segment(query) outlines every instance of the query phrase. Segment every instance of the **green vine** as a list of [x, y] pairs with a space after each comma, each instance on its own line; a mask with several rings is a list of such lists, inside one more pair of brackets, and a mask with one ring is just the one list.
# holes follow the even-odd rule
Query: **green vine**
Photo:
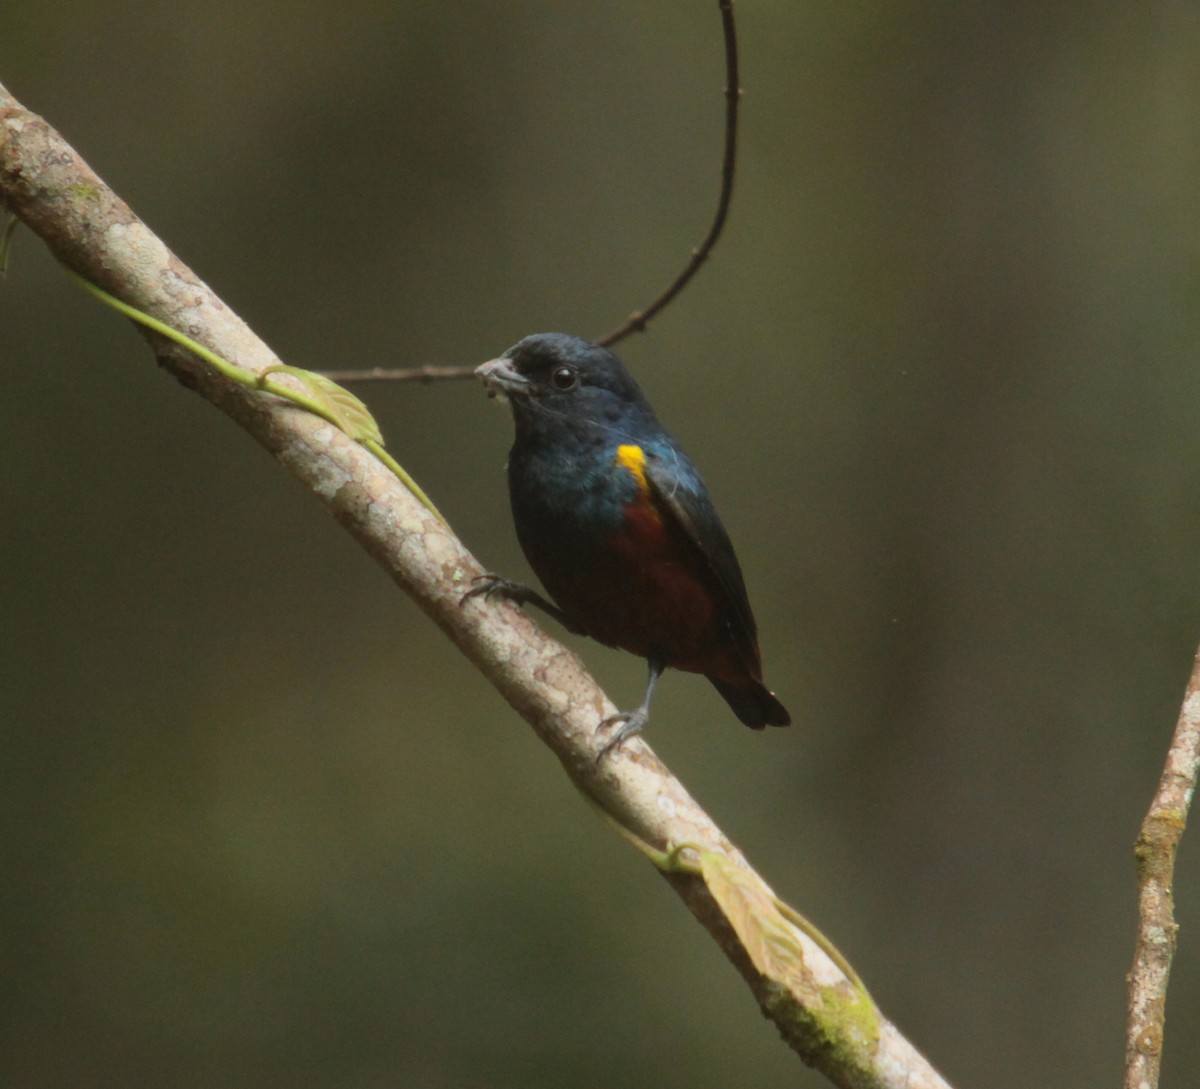
[[[423, 505], [444, 524], [449, 525], [424, 491], [384, 448], [382, 435], [377, 423], [363, 402], [347, 390], [323, 375], [286, 364], [277, 364], [258, 374], [233, 364], [183, 333], [109, 294], [71, 269], [63, 266], [65, 270], [82, 288], [112, 309], [188, 350], [230, 380], [245, 388], [265, 392], [280, 397], [329, 422], [380, 459]], [[303, 392], [271, 379], [273, 374], [285, 374], [300, 382], [306, 388]], [[0, 256], [6, 247], [0, 243]], [[6, 243], [11, 230], [3, 236]]]

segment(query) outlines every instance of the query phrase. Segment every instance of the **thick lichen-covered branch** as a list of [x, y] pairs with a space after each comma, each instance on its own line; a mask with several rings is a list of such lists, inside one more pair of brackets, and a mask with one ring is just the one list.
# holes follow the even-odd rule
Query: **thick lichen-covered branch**
[[[664, 854], [682, 843], [704, 852], [709, 872], [667, 867], [665, 877], [743, 975], [763, 1010], [798, 1054], [838, 1085], [860, 1089], [945, 1089], [945, 1083], [922, 1056], [881, 1016], [867, 994], [782, 907], [721, 831], [639, 738], [597, 763], [597, 722], [616, 710], [573, 654], [543, 633], [518, 609], [502, 603], [460, 601], [481, 567], [448, 527], [407, 489], [392, 470], [332, 421], [223, 374], [161, 334], [143, 329], [163, 366], [241, 425], [314, 494], [486, 677], [554, 752], [577, 787], [634, 839]], [[42, 118], [26, 110], [0, 85], [0, 202], [39, 236], [60, 261], [113, 296], [192, 339], [241, 369], [259, 376], [280, 366], [272, 351], [144, 225]]]

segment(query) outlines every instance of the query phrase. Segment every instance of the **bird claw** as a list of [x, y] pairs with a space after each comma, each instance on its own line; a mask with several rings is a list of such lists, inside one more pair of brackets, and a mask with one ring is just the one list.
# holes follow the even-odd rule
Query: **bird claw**
[[597, 753], [595, 758], [597, 763], [608, 753], [618, 747], [627, 739], [641, 732], [649, 718], [648, 712], [644, 707], [633, 711], [617, 713], [602, 720], [597, 727], [598, 732], [607, 730], [616, 725], [621, 724], [619, 729], [607, 739]]
[[485, 574], [471, 578], [474, 585], [460, 599], [460, 606], [475, 597], [481, 596], [488, 600], [497, 595], [520, 604], [528, 599], [529, 591], [526, 587], [494, 574]]

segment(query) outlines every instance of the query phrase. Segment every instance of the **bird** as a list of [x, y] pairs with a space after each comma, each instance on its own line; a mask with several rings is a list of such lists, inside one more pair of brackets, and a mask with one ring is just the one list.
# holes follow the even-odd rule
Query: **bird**
[[597, 760], [645, 727], [655, 686], [665, 668], [701, 674], [711, 682], [739, 720], [752, 729], [791, 724], [787, 709], [763, 683], [757, 631], [739, 562], [701, 476], [678, 442], [664, 429], [639, 386], [619, 358], [601, 345], [562, 332], [530, 335], [475, 370], [490, 395], [509, 402], [516, 433], [507, 462], [508, 487], [516, 534], [527, 560], [552, 600], [529, 587], [493, 574], [479, 576], [462, 599], [498, 597], [540, 608], [569, 630], [647, 659], [648, 679], [641, 705], [602, 720], [600, 730], [614, 729], [596, 755]]

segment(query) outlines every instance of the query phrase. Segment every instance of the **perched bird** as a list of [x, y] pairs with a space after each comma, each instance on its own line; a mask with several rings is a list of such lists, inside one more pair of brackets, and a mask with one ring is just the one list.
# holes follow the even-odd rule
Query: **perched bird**
[[641, 706], [603, 720], [602, 727], [620, 726], [603, 747], [600, 756], [646, 725], [653, 688], [665, 667], [706, 675], [743, 724], [755, 729], [790, 724], [789, 712], [763, 684], [757, 634], [738, 560], [698, 471], [676, 441], [663, 429], [644, 394], [618, 358], [603, 347], [567, 334], [532, 335], [476, 370], [491, 395], [508, 400], [516, 427], [507, 469], [511, 505], [518, 538], [528, 561], [554, 602], [531, 589], [493, 575], [483, 576], [465, 597], [500, 595], [521, 604], [536, 604], [571, 630], [648, 659], [649, 679]]

